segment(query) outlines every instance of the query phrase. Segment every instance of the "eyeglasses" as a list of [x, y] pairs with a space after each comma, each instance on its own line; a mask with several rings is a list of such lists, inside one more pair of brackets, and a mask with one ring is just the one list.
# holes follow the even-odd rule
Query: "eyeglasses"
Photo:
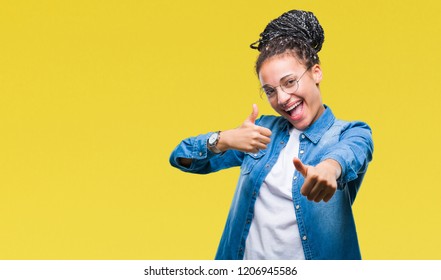
[[293, 94], [298, 90], [299, 86], [299, 81], [310, 68], [309, 66], [296, 81], [295, 76], [296, 75], [290, 75], [286, 77], [283, 78], [282, 81], [279, 86], [273, 87], [266, 85], [261, 88], [269, 99], [274, 97], [278, 94], [276, 88], [279, 87], [283, 90], [282, 91], [288, 94]]

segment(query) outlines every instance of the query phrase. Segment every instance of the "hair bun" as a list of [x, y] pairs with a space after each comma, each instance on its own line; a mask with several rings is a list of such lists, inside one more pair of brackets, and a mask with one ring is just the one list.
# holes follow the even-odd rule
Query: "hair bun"
[[312, 12], [297, 10], [292, 10], [283, 14], [279, 17], [271, 21], [260, 35], [261, 38], [250, 46], [251, 48], [261, 50], [271, 40], [278, 37], [288, 37], [304, 41], [317, 52], [321, 50], [324, 39], [324, 32], [318, 20]]

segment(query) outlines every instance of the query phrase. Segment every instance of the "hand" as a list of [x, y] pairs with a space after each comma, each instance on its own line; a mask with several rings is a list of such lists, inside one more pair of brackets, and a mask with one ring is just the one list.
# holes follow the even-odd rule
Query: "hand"
[[221, 133], [220, 139], [217, 145], [218, 149], [222, 151], [229, 149], [233, 149], [245, 152], [257, 153], [260, 150], [266, 149], [267, 145], [270, 141], [271, 131], [267, 128], [256, 125], [255, 126], [255, 122], [258, 116], [258, 108], [256, 104], [253, 104], [253, 109], [251, 115], [243, 122], [241, 126], [235, 129], [223, 131]]
[[311, 166], [303, 164], [300, 159], [294, 157], [293, 162], [295, 167], [305, 178], [303, 186], [301, 188], [301, 194], [307, 197], [307, 199], [312, 201], [319, 202], [322, 200], [327, 203], [331, 199], [335, 192], [337, 188], [337, 180], [341, 173], [341, 169], [340, 165], [337, 161], [330, 159], [325, 160], [315, 166]]

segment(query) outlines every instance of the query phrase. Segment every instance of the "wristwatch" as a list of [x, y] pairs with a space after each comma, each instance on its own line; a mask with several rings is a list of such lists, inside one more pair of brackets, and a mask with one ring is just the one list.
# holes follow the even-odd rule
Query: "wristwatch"
[[219, 141], [220, 137], [220, 132], [222, 131], [218, 131], [211, 134], [207, 142], [209, 149], [215, 153], [221, 153], [221, 150], [218, 149], [217, 146], [216, 146]]

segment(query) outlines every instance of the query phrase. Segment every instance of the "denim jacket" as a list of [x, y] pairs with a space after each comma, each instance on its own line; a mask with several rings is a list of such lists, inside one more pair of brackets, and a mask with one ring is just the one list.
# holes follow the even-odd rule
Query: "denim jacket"
[[[303, 176], [296, 170], [293, 176], [292, 195], [297, 222], [306, 259], [318, 260], [323, 259], [361, 259], [361, 257], [351, 205], [352, 205], [372, 157], [373, 149], [371, 130], [367, 124], [360, 122], [346, 122], [335, 118], [330, 108], [325, 106], [325, 111], [313, 124], [301, 133], [298, 158], [305, 164], [314, 166], [326, 159], [334, 159], [342, 166], [342, 174], [337, 181], [338, 188], [331, 200], [326, 203], [310, 201], [299, 192], [304, 180]], [[171, 165], [187, 172], [204, 174], [235, 166], [240, 166], [241, 170], [239, 178], [222, 237], [216, 255], [216, 259], [243, 259], [246, 240], [254, 213], [254, 205], [263, 181], [275, 163], [281, 150], [288, 141], [291, 124], [284, 117], [268, 116], [262, 116], [256, 121], [256, 125], [266, 127], [272, 131], [271, 140], [266, 149], [254, 154], [233, 150], [229, 150], [220, 154], [213, 153], [207, 147], [207, 140], [211, 133], [201, 135], [183, 140], [172, 153], [170, 159]], [[192, 165], [188, 168], [179, 165], [177, 158], [192, 158]]]

